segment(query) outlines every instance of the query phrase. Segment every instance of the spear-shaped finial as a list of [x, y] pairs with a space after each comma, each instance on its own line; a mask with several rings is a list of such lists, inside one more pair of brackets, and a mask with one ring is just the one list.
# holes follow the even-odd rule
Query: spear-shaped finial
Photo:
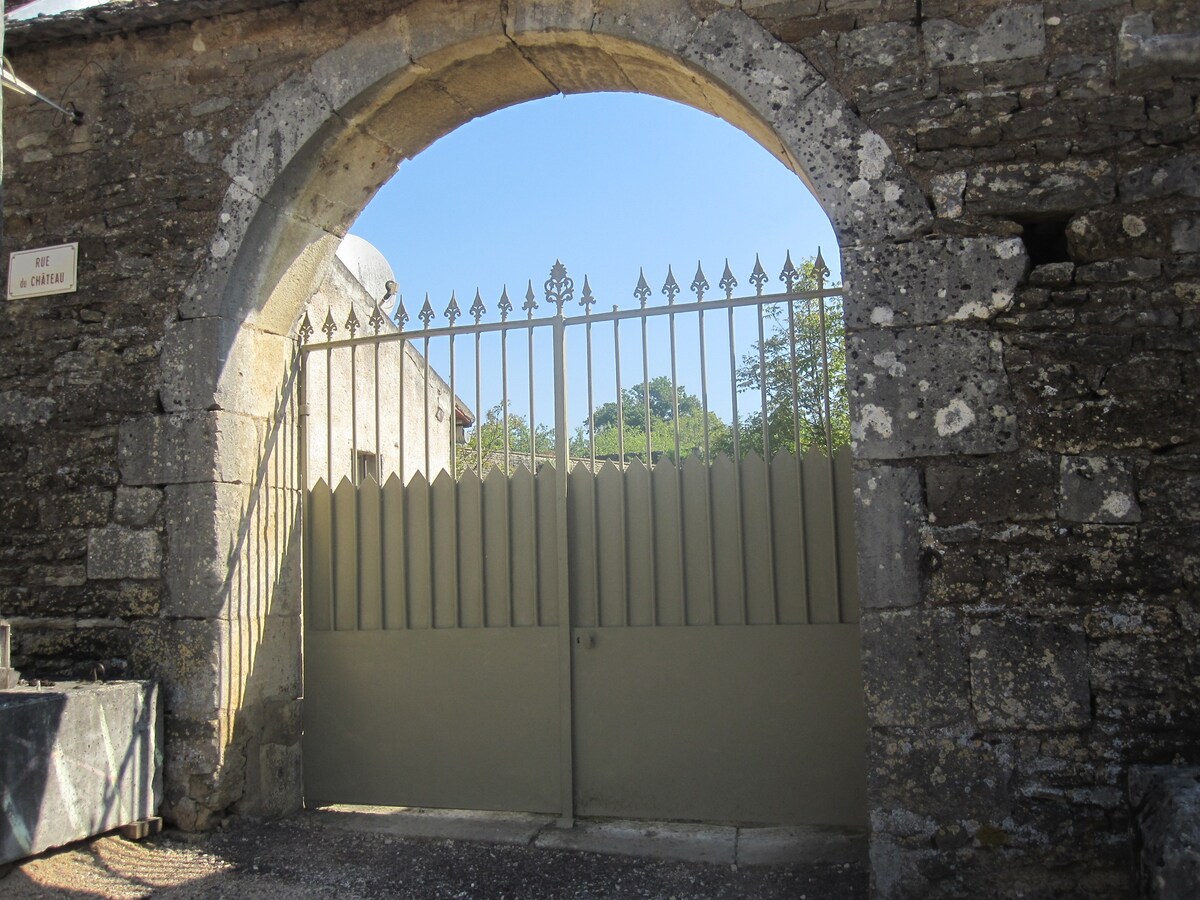
[[749, 279], [750, 283], [755, 287], [757, 296], [761, 296], [764, 288], [769, 279], [762, 265], [758, 254], [756, 254], [755, 266]]
[[469, 310], [470, 313], [473, 317], [476, 324], [480, 322], [482, 315], [487, 312], [478, 287], [476, 293], [473, 303]]
[[799, 277], [799, 273], [791, 260], [790, 249], [787, 253], [785, 264], [779, 276], [780, 281], [784, 283], [788, 293], [792, 293], [795, 289], [795, 284]]
[[726, 257], [723, 275], [719, 281], [718, 285], [726, 294], [726, 299], [732, 299], [733, 293], [733, 289], [738, 286], [738, 282], [731, 270], [728, 259]]
[[639, 268], [639, 279], [633, 294], [639, 302], [641, 307], [646, 307], [649, 298], [651, 294], [651, 290], [644, 276], [644, 269]]
[[662, 289], [662, 293], [667, 297], [668, 305], [673, 305], [680, 290], [680, 288], [673, 274], [671, 266], [669, 264], [667, 277]]
[[461, 310], [456, 298], [456, 294], [452, 289], [452, 295], [451, 300], [443, 315], [448, 318], [451, 328], [455, 325], [456, 319], [461, 316]]
[[704, 293], [710, 286], [702, 270], [700, 261], [698, 261], [696, 273], [691, 286], [692, 291], [696, 293], [698, 302], [703, 301], [704, 297]]
[[590, 315], [590, 308], [596, 302], [589, 284], [588, 276], [585, 274], [584, 282], [581, 294], [580, 303], [585, 309], [585, 315]]
[[502, 295], [499, 301], [498, 306], [502, 321], [506, 321], [510, 312], [512, 311], [513, 305], [507, 293], [506, 284], [502, 291]]
[[302, 344], [306, 344], [313, 334], [314, 330], [307, 311], [306, 310], [301, 324], [298, 330], [298, 336]]
[[431, 304], [428, 293], [426, 293], [424, 305], [418, 314], [418, 318], [422, 321], [425, 329], [428, 329], [436, 314]]
[[527, 312], [527, 317], [532, 319], [534, 311], [538, 306], [532, 286], [531, 280], [529, 280], [527, 290], [525, 297], [525, 302], [521, 308]]

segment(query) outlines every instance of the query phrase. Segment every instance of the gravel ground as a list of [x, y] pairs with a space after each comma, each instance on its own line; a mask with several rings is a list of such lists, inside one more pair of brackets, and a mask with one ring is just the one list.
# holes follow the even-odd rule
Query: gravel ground
[[111, 836], [93, 839], [22, 862], [0, 881], [0, 897], [18, 900], [72, 897], [285, 898], [521, 898], [728, 898], [808, 900], [848, 900], [867, 897], [867, 874], [861, 865], [827, 864], [767, 868], [673, 862], [520, 846], [406, 838], [329, 827], [318, 813], [306, 813], [271, 822], [234, 819], [222, 830], [199, 836], [170, 831], [137, 843]]

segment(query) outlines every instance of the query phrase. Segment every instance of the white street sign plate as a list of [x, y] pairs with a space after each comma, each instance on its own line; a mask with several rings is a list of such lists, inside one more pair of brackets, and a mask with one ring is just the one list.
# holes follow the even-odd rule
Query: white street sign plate
[[8, 300], [75, 292], [77, 285], [77, 269], [78, 243], [70, 243], [45, 248], [11, 253], [8, 271]]

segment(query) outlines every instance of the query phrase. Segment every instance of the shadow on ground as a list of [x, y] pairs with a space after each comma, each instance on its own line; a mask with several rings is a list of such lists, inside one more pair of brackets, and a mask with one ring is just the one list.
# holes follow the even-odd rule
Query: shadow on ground
[[56, 897], [289, 898], [297, 897], [498, 898], [760, 898], [842, 900], [867, 897], [867, 873], [863, 863], [827, 862], [767, 867], [657, 860], [533, 846], [410, 837], [338, 826], [331, 814], [318, 810], [271, 822], [235, 819], [216, 832], [195, 836], [170, 831], [136, 844], [112, 836], [85, 841], [19, 864], [0, 884], [0, 895], [19, 899]]

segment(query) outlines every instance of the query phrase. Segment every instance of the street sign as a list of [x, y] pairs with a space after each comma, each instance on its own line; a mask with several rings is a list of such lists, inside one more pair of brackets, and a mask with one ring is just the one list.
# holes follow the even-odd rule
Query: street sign
[[18, 299], [74, 292], [77, 287], [77, 272], [78, 242], [49, 247], [10, 253], [7, 299]]

